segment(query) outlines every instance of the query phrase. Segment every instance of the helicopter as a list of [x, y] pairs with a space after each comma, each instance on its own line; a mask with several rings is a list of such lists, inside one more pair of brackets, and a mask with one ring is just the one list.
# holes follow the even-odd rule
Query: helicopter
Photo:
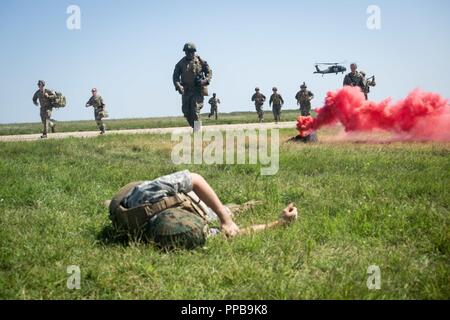
[[[314, 74], [322, 74], [322, 76], [325, 74], [331, 74], [333, 73], [338, 74], [340, 71], [343, 75], [346, 70], [347, 70], [346, 67], [343, 66], [338, 63], [318, 63], [315, 65], [316, 71]], [[331, 66], [326, 69], [322, 70], [319, 69], [319, 65], [329, 65]]]

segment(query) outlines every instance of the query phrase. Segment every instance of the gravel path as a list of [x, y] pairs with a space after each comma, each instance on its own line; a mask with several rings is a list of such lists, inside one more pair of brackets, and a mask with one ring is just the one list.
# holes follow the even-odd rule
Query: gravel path
[[[280, 129], [285, 128], [291, 128], [294, 130], [296, 126], [296, 121], [291, 122], [282, 122], [278, 124], [272, 123], [264, 123], [240, 124], [218, 125], [211, 125], [203, 126], [202, 131], [211, 131], [231, 129], [271, 129], [276, 128]], [[141, 129], [115, 130], [107, 131], [106, 135], [125, 134], [169, 134], [176, 130], [179, 132], [190, 132], [193, 130], [188, 127], [174, 127], [172, 128], [161, 128]], [[49, 133], [47, 139], [62, 139], [71, 137], [82, 138], [90, 138], [99, 136], [99, 131], [87, 131], [83, 132], [73, 132]], [[41, 134], [27, 134], [23, 135], [12, 135], [0, 136], [0, 142], [25, 141], [44, 140], [40, 138]]]

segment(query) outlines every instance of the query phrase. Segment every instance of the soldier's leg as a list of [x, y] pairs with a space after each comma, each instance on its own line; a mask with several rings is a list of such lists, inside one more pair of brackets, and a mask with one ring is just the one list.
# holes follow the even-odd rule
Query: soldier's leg
[[[201, 116], [200, 114], [203, 107], [204, 99], [203, 95], [199, 93], [195, 93], [193, 97], [191, 107], [191, 111], [193, 126], [191, 126], [195, 129], [200, 129], [201, 127]], [[198, 128], [195, 128], [195, 122], [198, 122]]]
[[264, 116], [262, 108], [262, 106], [256, 106], [256, 109], [258, 116], [259, 121], [262, 122], [263, 120], [263, 116]]
[[105, 133], [106, 128], [101, 117], [99, 117], [96, 119], [96, 123], [98, 128], [102, 134]]
[[281, 106], [278, 106], [277, 114], [277, 118], [278, 122], [281, 121]]
[[305, 104], [304, 106], [303, 103], [300, 107], [300, 110], [301, 116], [306, 116]]
[[48, 124], [50, 127], [51, 128], [51, 132], [54, 133], [56, 132], [55, 128], [55, 124], [52, 120], [51, 118], [52, 112], [51, 108], [50, 110], [49, 108], [47, 111], [47, 117], [48, 121], [47, 119]]
[[219, 119], [218, 118], [218, 111], [216, 107], [215, 112], [215, 120]]
[[311, 112], [311, 104], [308, 104], [306, 107], [306, 113], [305, 111], [306, 115], [306, 116], [310, 116]]
[[189, 125], [189, 126], [193, 127], [193, 123], [191, 123], [190, 114], [190, 101], [193, 95], [185, 92], [186, 93], [182, 95], [182, 110], [183, 114], [187, 121]]
[[43, 130], [42, 135], [47, 137], [48, 129], [47, 112], [48, 111], [42, 108], [41, 107], [40, 112], [41, 121], [43, 125]]

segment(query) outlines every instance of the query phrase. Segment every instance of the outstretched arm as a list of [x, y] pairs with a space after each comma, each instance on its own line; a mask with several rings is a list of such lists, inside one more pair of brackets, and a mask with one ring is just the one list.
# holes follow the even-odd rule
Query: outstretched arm
[[278, 220], [265, 224], [254, 225], [246, 228], [240, 229], [238, 235], [246, 235], [260, 232], [269, 229], [280, 226], [287, 225], [294, 222], [298, 216], [298, 212], [296, 207], [291, 202], [282, 212], [279, 220]]
[[232, 237], [236, 236], [239, 232], [238, 226], [234, 223], [230, 214], [223, 205], [215, 192], [211, 187], [201, 175], [195, 173], [191, 173], [192, 182], [193, 186], [193, 190], [203, 202], [215, 212], [218, 216], [221, 222], [221, 228], [224, 234], [228, 237]]

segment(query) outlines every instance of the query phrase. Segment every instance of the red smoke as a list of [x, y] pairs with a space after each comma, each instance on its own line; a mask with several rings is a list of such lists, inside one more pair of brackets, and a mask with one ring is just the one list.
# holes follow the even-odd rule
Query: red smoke
[[380, 102], [366, 101], [360, 89], [356, 87], [345, 87], [334, 92], [328, 92], [324, 107], [318, 109], [316, 118], [299, 116], [297, 120], [297, 128], [301, 136], [306, 136], [322, 127], [340, 122], [347, 132], [362, 131], [371, 131], [377, 129], [395, 133], [408, 140], [433, 140], [450, 141], [450, 106], [447, 100], [437, 94], [415, 90], [404, 99], [392, 104], [390, 98]]

